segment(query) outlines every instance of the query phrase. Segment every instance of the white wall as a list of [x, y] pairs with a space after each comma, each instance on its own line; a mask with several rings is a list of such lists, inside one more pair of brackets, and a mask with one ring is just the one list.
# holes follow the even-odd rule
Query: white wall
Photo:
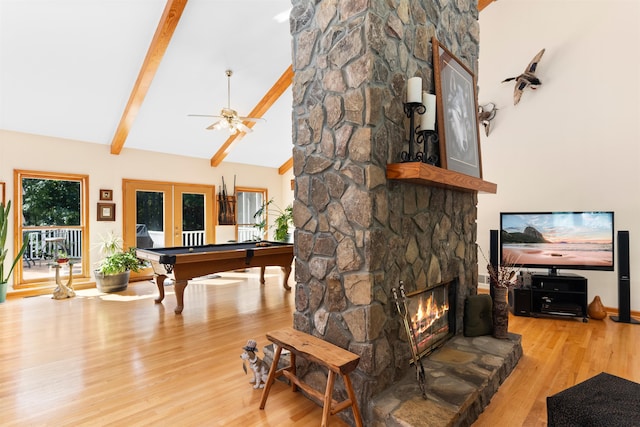
[[[615, 229], [630, 231], [631, 284], [631, 309], [640, 310], [640, 182], [640, 2], [636, 0], [499, 0], [480, 12], [479, 103], [495, 102], [499, 109], [489, 136], [480, 135], [484, 179], [498, 185], [497, 195], [480, 194], [478, 198], [478, 242], [487, 253], [489, 246], [489, 230], [499, 228], [499, 211], [615, 210]], [[520, 74], [538, 51], [547, 48], [537, 71], [544, 85], [535, 92], [526, 92], [517, 106], [513, 105], [513, 83], [500, 83], [504, 78]], [[576, 272], [589, 278], [589, 302], [598, 294], [607, 307], [618, 307], [617, 272]], [[484, 261], [480, 261], [479, 273], [485, 275]]]
[[282, 203], [283, 208], [289, 205], [293, 205], [294, 199], [294, 192], [291, 186], [291, 181], [295, 179], [292, 168], [282, 176], [282, 195], [283, 205]]
[[[14, 169], [85, 174], [89, 176], [89, 186], [91, 265], [98, 261], [97, 245], [100, 236], [110, 231], [122, 236], [122, 178], [132, 179], [216, 185], [216, 193], [224, 175], [228, 190], [232, 190], [234, 174], [237, 186], [267, 188], [271, 197], [280, 205], [290, 203], [292, 192], [285, 194], [283, 188], [290, 188], [290, 175], [279, 175], [277, 169], [224, 162], [216, 168], [211, 167], [208, 159], [197, 159], [130, 149], [124, 148], [120, 155], [110, 155], [108, 146], [104, 145], [0, 130], [0, 180], [6, 183], [6, 199], [13, 199], [13, 175]], [[99, 200], [99, 189], [113, 189], [113, 195], [116, 206], [116, 222], [96, 222], [96, 204]], [[10, 255], [14, 252], [11, 240], [8, 247]], [[9, 228], [13, 231], [13, 220]], [[9, 241], [14, 236], [10, 232]], [[226, 241], [226, 236], [221, 236]]]

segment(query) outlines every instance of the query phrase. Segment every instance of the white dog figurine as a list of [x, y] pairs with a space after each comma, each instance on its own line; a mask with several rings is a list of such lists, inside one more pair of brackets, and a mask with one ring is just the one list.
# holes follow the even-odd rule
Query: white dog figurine
[[[249, 382], [254, 385], [253, 389], [264, 388], [268, 377], [269, 368], [266, 363], [256, 355], [257, 350], [256, 346], [257, 344], [255, 340], [248, 340], [247, 345], [243, 347], [244, 352], [241, 355], [241, 359], [249, 361], [250, 367], [254, 373], [254, 378]], [[246, 367], [243, 362], [243, 368], [247, 373]]]

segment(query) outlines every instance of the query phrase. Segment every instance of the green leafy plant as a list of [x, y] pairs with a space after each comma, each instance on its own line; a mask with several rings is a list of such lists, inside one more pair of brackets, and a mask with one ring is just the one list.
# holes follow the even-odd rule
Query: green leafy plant
[[254, 215], [254, 218], [260, 218], [261, 220], [254, 225], [264, 233], [267, 229], [267, 213], [271, 214], [276, 216], [273, 226], [274, 230], [274, 240], [283, 242], [287, 241], [290, 227], [293, 227], [293, 210], [292, 205], [287, 206], [286, 208], [282, 209], [276, 204], [273, 199], [271, 199], [263, 204]]
[[6, 242], [8, 230], [8, 222], [11, 205], [11, 201], [7, 201], [6, 207], [3, 203], [0, 203], [0, 283], [7, 283], [16, 265], [23, 255], [28, 245], [28, 239], [25, 239], [21, 248], [12, 263], [5, 277], [4, 270], [4, 262], [7, 256], [8, 252], [6, 248]]
[[97, 267], [96, 271], [105, 275], [109, 275], [123, 273], [128, 270], [138, 272], [145, 266], [145, 262], [137, 258], [135, 247], [132, 247], [125, 251], [122, 248], [122, 240], [117, 236], [111, 233], [101, 240], [100, 251], [104, 256]]
[[56, 257], [56, 262], [62, 262], [67, 261], [69, 260], [69, 256], [65, 251], [61, 250], [62, 251], [59, 251]]

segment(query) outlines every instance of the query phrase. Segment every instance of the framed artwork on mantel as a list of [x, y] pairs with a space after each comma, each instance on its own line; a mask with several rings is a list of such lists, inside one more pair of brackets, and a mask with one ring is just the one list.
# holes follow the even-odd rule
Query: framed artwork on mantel
[[435, 86], [436, 94], [436, 106], [441, 165], [444, 168], [482, 179], [481, 160], [479, 142], [478, 110], [475, 77], [472, 71], [468, 68], [434, 37], [432, 41]]

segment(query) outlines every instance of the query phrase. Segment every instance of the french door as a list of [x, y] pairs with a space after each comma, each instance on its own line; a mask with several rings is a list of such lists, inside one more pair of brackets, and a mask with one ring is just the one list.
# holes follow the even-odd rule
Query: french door
[[215, 242], [214, 227], [214, 202], [215, 186], [205, 185], [128, 180], [123, 180], [123, 197], [124, 225], [123, 238], [125, 247], [137, 247], [141, 248], [183, 246], [210, 244]]

